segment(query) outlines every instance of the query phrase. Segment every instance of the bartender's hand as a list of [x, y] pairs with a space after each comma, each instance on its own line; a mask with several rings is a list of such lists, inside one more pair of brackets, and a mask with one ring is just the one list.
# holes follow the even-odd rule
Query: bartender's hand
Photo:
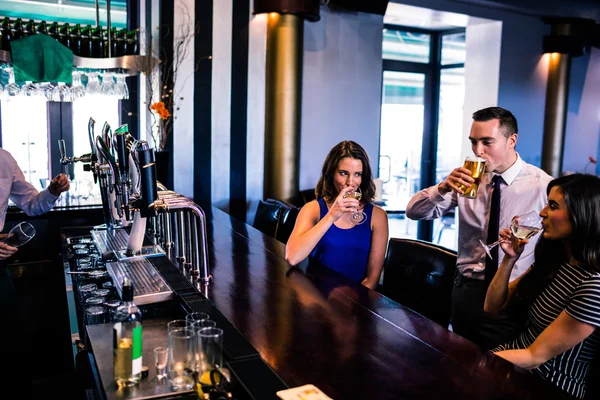
[[[10, 246], [2, 242], [0, 242], [0, 260], [4, 260], [10, 257], [16, 252], [18, 251], [18, 248]], [[4, 234], [0, 236], [0, 240], [2, 240], [5, 236], [6, 238], [6, 234]]]
[[68, 178], [65, 174], [59, 174], [52, 180], [48, 188], [51, 193], [55, 196], [59, 196], [63, 192], [69, 190], [70, 186], [70, 182]]

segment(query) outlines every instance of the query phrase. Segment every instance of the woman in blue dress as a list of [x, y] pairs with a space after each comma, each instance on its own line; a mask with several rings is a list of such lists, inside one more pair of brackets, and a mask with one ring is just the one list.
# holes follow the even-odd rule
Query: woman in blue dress
[[[299, 214], [293, 231], [286, 246], [286, 260], [292, 265], [297, 265], [308, 257], [310, 263], [327, 267], [344, 275], [354, 281], [372, 289], [378, 285], [383, 266], [388, 238], [388, 222], [386, 212], [372, 203], [375, 196], [375, 187], [368, 155], [360, 145], [352, 141], [343, 141], [331, 149], [323, 164], [322, 173], [315, 190], [316, 199], [304, 205]], [[359, 224], [354, 223], [350, 214], [365, 212], [366, 222]], [[347, 195], [358, 188], [362, 191], [362, 198], [358, 200]]]
[[566, 392], [578, 398], [584, 398], [586, 391], [586, 382], [594, 357], [600, 350], [600, 284], [600, 177], [583, 174], [574, 174], [555, 179], [548, 184], [548, 203], [541, 212], [543, 232], [535, 251], [535, 263], [519, 278], [509, 283], [509, 276], [527, 241], [515, 239], [507, 228], [499, 233], [504, 240], [502, 245], [505, 255], [497, 272], [488, 289], [484, 309], [492, 313], [504, 309], [517, 312], [521, 310], [527, 313], [525, 327], [515, 340], [493, 349], [497, 355], [540, 376]]

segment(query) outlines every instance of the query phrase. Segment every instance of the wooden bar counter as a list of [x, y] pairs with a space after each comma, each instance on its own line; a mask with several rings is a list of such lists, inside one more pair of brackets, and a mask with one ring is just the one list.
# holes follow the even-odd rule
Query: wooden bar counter
[[[333, 399], [429, 399], [438, 398], [483, 399], [566, 399], [570, 397], [529, 372], [515, 366], [393, 301], [360, 285], [354, 284], [331, 270], [307, 271], [290, 267], [284, 258], [284, 245], [218, 210], [204, 208], [208, 215], [209, 254], [212, 283], [200, 291], [249, 343], [257, 352], [256, 357], [265, 362], [287, 386], [292, 387], [313, 383]], [[98, 369], [106, 371], [102, 379], [110, 379], [111, 355], [96, 359]], [[247, 385], [260, 385], [261, 375], [257, 373]], [[92, 343], [92, 348], [110, 346], [110, 338], [103, 338], [108, 343]], [[152, 359], [143, 362], [152, 368]], [[267, 398], [278, 399], [274, 392]], [[114, 394], [105, 393], [108, 398], [115, 398]], [[145, 354], [151, 354], [151, 349], [145, 348]]]

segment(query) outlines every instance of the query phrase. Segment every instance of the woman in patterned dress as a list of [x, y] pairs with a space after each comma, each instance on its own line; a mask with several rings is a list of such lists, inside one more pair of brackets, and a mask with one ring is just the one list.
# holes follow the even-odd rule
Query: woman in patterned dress
[[506, 255], [488, 289], [484, 309], [492, 313], [505, 309], [512, 310], [522, 310], [527, 313], [524, 329], [516, 339], [493, 350], [499, 356], [542, 377], [561, 389], [578, 398], [584, 398], [586, 390], [586, 380], [593, 359], [600, 347], [600, 330], [596, 329], [600, 324], [600, 177], [584, 174], [574, 174], [555, 179], [548, 184], [548, 205], [539, 213], [543, 220], [543, 235], [536, 247], [536, 260], [526, 273], [509, 284], [510, 274], [527, 241], [515, 239], [507, 228], [499, 233], [505, 240], [501, 245]]

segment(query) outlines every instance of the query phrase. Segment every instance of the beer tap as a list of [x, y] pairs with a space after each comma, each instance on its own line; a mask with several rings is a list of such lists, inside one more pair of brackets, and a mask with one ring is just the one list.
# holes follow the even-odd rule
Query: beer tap
[[93, 173], [94, 183], [98, 183], [98, 175], [96, 169], [96, 164], [98, 160], [96, 148], [94, 144], [94, 131], [95, 121], [91, 116], [88, 123], [88, 135], [91, 151], [91, 161], [89, 165], [84, 165], [83, 167], [84, 171], [90, 171]]
[[121, 201], [126, 220], [130, 220], [129, 195], [130, 190], [129, 167], [129, 152], [126, 143], [127, 125], [123, 125], [115, 131], [116, 150], [118, 159], [118, 172], [120, 176], [120, 187], [117, 189], [121, 197]]
[[79, 162], [88, 163], [92, 161], [92, 153], [86, 154], [79, 157], [66, 157], [66, 145], [64, 139], [58, 140], [59, 150], [61, 155], [60, 162], [63, 165], [67, 165], [72, 163]]
[[[134, 201], [131, 202], [131, 208], [134, 212], [133, 224], [131, 229], [126, 251], [126, 256], [133, 256], [140, 253], [142, 248], [143, 240], [146, 230], [147, 217], [156, 214], [153, 206], [154, 202], [158, 198], [156, 182], [156, 175], [153, 149], [151, 149], [145, 141], [135, 141], [132, 145], [132, 149], [133, 159], [139, 179], [137, 181], [137, 195]], [[119, 140], [117, 141], [117, 147], [121, 155]]]

